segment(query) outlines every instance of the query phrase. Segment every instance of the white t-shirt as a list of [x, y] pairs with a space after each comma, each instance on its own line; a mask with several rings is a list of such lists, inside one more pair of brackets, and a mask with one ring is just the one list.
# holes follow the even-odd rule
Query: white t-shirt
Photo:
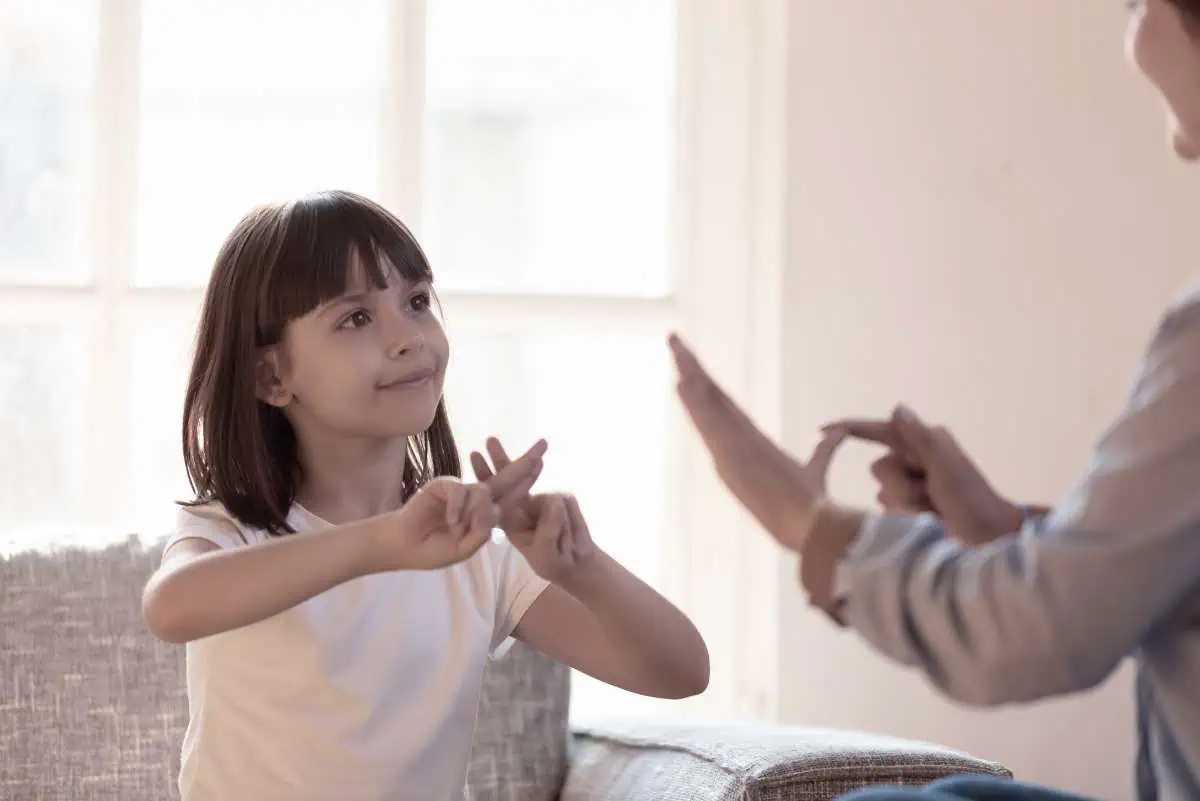
[[[352, 580], [264, 621], [188, 643], [185, 650], [190, 718], [183, 745], [179, 787], [183, 801], [457, 801], [462, 798], [486, 660], [499, 649], [546, 584], [506, 540], [493, 540], [467, 561], [442, 570], [381, 573]], [[266, 532], [239, 525], [218, 505], [180, 511], [173, 541], [200, 537], [228, 550], [266, 541]], [[329, 525], [296, 504], [287, 518], [299, 536]]]

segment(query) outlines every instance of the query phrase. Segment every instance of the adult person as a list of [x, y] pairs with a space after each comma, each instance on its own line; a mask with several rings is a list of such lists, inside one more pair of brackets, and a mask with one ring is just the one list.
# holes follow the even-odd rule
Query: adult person
[[[1200, 290], [1167, 309], [1152, 337], [1125, 409], [1098, 441], [1088, 471], [1061, 504], [1023, 525], [1009, 512], [955, 488], [934, 457], [940, 435], [904, 409], [884, 423], [850, 421], [828, 427], [808, 463], [783, 452], [741, 412], [676, 336], [670, 340], [679, 374], [678, 393], [727, 487], [779, 543], [800, 555], [800, 579], [812, 602], [894, 661], [921, 669], [942, 692], [964, 703], [984, 705], [1029, 701], [1078, 691], [1100, 683], [1127, 657], [1138, 662], [1139, 727], [1138, 790], [1142, 801], [1200, 800], [1200, 536]], [[1173, 146], [1180, 157], [1193, 161], [1200, 150], [1200, 0], [1146, 0], [1130, 3], [1128, 55], [1167, 101]], [[837, 445], [847, 435], [897, 436], [918, 434], [893, 451], [887, 490], [897, 490], [894, 467], [906, 474], [920, 492], [962, 511], [948, 526], [934, 515], [873, 514], [827, 497], [823, 477]], [[920, 789], [877, 788], [863, 791], [855, 801], [914, 799], [1067, 799], [1067, 794], [1014, 782], [959, 778]], [[992, 521], [973, 532], [962, 522], [974, 516]]]

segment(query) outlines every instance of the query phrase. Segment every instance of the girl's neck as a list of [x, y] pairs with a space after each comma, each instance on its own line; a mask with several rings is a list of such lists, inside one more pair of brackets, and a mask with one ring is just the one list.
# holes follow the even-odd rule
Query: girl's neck
[[341, 438], [336, 441], [313, 442], [311, 438], [301, 438], [298, 444], [298, 455], [302, 470], [302, 479], [295, 501], [317, 517], [336, 525], [352, 522], [398, 509], [403, 503], [403, 472], [406, 460], [407, 439], [374, 440]]

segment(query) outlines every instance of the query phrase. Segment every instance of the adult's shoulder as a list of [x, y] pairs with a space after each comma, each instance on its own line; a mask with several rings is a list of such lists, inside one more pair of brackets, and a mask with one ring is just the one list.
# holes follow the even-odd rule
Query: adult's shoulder
[[1160, 320], [1159, 327], [1156, 333], [1156, 341], [1170, 338], [1184, 332], [1200, 329], [1200, 282], [1195, 282], [1182, 292], [1176, 298], [1167, 308]]

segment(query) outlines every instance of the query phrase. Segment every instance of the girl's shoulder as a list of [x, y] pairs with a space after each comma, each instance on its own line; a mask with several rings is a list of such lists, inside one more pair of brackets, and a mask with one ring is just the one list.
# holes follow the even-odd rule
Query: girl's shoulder
[[220, 502], [211, 501], [206, 503], [178, 507], [171, 544], [181, 539], [196, 538], [203, 539], [213, 543], [222, 548], [234, 548], [265, 541], [268, 535], [264, 531], [240, 524]]

